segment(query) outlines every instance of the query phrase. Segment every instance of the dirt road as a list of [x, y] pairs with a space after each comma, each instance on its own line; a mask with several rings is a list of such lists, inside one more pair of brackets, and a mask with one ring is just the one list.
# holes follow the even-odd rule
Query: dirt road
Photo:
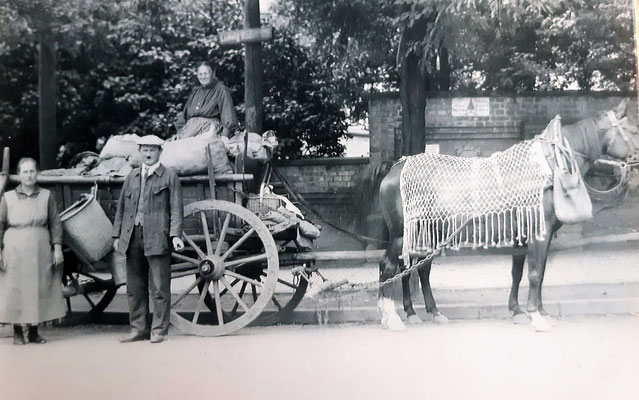
[[551, 333], [534, 333], [527, 326], [515, 325], [505, 320], [486, 320], [458, 321], [445, 326], [427, 324], [409, 327], [407, 332], [393, 333], [382, 330], [376, 325], [291, 326], [245, 328], [237, 336], [206, 338], [179, 335], [174, 330], [168, 342], [153, 345], [148, 342], [119, 344], [118, 339], [127, 329], [121, 326], [90, 326], [70, 328], [47, 328], [42, 331], [50, 342], [45, 345], [12, 346], [9, 327], [0, 328], [0, 391], [3, 399], [377, 399], [628, 399], [637, 399], [639, 392], [636, 376], [636, 366], [639, 359], [639, 315], [562, 319]]

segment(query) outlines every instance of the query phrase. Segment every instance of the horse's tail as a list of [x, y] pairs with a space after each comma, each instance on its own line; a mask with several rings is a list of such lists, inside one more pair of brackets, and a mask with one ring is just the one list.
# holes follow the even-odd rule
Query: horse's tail
[[380, 183], [390, 170], [393, 165], [392, 161], [383, 161], [369, 164], [355, 179], [353, 192], [351, 194], [351, 208], [353, 212], [351, 214], [351, 225], [360, 232], [364, 232], [368, 236], [383, 240], [387, 240], [387, 230], [384, 226], [378, 197]]

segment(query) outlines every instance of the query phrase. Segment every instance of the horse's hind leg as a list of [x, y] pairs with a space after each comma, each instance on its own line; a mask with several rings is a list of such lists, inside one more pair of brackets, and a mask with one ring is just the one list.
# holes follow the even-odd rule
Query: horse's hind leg
[[399, 331], [407, 329], [396, 311], [394, 301], [391, 297], [391, 291], [389, 286], [383, 286], [383, 283], [390, 279], [398, 273], [400, 260], [399, 259], [401, 252], [403, 242], [401, 237], [397, 237], [390, 240], [388, 247], [380, 261], [379, 266], [379, 271], [380, 275], [379, 279], [380, 285], [378, 299], [378, 306], [382, 314], [381, 322], [383, 327], [390, 330]]
[[406, 312], [406, 322], [409, 324], [418, 324], [423, 322], [417, 315], [413, 307], [411, 295], [410, 280], [411, 276], [410, 274], [402, 277], [402, 290], [404, 311]]
[[513, 314], [513, 322], [517, 324], [520, 323], [528, 323], [529, 321], [527, 317], [521, 309], [518, 300], [518, 293], [523, 273], [524, 264], [526, 255], [524, 254], [516, 254], [512, 256], [512, 266], [511, 270], [512, 282], [508, 304], [509, 309]]
[[426, 311], [433, 315], [433, 322], [437, 323], [444, 324], [449, 322], [448, 318], [443, 315], [437, 308], [432, 292], [429, 279], [432, 264], [432, 260], [430, 261], [426, 261], [422, 267], [418, 269], [421, 285], [422, 293], [424, 298]]

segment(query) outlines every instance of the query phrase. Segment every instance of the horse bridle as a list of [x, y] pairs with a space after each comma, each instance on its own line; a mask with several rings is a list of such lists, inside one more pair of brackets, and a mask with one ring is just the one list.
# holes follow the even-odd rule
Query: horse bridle
[[613, 128], [615, 128], [616, 134], [611, 135], [603, 144], [603, 148], [606, 149], [612, 146], [619, 135], [623, 139], [629, 148], [629, 153], [625, 161], [631, 168], [638, 167], [639, 165], [639, 145], [623, 125], [628, 123], [628, 119], [626, 116], [620, 120], [618, 119], [613, 111], [608, 111], [606, 114]]

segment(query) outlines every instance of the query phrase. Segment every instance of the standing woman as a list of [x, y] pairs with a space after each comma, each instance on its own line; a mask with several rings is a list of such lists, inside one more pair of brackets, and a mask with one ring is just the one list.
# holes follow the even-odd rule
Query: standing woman
[[50, 191], [36, 186], [38, 171], [36, 161], [30, 158], [22, 158], [18, 163], [18, 173], [21, 184], [14, 190], [5, 193], [0, 202], [0, 245], [2, 249], [0, 257], [0, 323], [14, 323], [14, 344], [21, 345], [25, 343], [21, 324], [29, 324], [28, 338], [30, 343], [46, 343], [45, 339], [38, 334], [38, 323], [59, 319], [65, 315], [65, 309], [61, 279], [63, 259], [62, 248], [62, 226], [56, 204]]

